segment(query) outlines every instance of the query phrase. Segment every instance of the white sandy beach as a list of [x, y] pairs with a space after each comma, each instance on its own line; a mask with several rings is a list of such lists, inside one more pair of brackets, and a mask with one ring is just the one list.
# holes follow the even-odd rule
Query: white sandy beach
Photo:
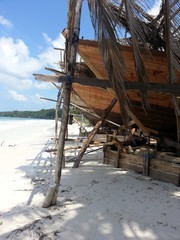
[[[0, 127], [0, 239], [20, 239], [24, 240], [41, 239], [87, 240], [89, 239], [102, 240], [106, 239], [111, 240], [137, 239], [138, 240], [180, 240], [180, 189], [174, 185], [153, 180], [148, 177], [144, 177], [133, 172], [116, 169], [111, 166], [103, 165], [103, 157], [102, 152], [94, 152], [85, 156], [83, 161], [78, 169], [72, 169], [72, 163], [68, 163], [63, 171], [58, 201], [57, 205], [47, 209], [41, 207], [49, 184], [53, 181], [54, 161], [55, 159], [53, 153], [46, 153], [45, 149], [53, 147], [53, 142], [50, 137], [54, 137], [54, 121], [46, 120], [35, 120], [24, 122], [17, 122], [10, 127], [8, 126]], [[69, 127], [70, 138], [78, 134], [78, 126], [75, 124]], [[72, 150], [65, 155], [72, 156], [76, 153]]]

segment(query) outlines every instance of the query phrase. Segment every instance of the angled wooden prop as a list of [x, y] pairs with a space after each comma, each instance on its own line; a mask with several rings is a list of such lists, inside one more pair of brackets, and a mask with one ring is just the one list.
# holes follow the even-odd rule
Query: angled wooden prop
[[83, 145], [74, 163], [73, 167], [75, 168], [79, 167], [79, 164], [82, 158], [90, 143], [93, 139], [95, 135], [104, 122], [106, 118], [112, 109], [115, 105], [117, 101], [117, 100], [115, 97], [110, 104], [105, 110], [100, 120], [98, 121], [89, 135], [86, 141]]

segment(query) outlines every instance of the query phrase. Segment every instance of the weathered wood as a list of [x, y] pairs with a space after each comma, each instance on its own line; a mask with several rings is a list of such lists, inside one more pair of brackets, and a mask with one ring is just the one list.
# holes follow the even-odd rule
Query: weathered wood
[[[164, 88], [168, 74], [167, 60], [165, 52], [158, 52], [152, 51], [152, 58], [148, 59], [148, 61], [145, 60], [145, 54], [143, 58], [147, 72], [151, 87], [157, 86], [156, 83], [160, 84], [161, 89], [158, 89], [158, 93], [154, 92], [147, 92], [148, 103], [153, 107], [163, 107], [163, 111], [168, 117], [168, 113], [173, 107], [173, 105], [170, 94], [160, 94], [164, 92]], [[95, 75], [99, 78], [107, 79], [108, 77], [103, 64], [102, 57], [99, 50], [97, 42], [88, 41], [82, 40], [79, 45], [79, 52], [82, 56], [89, 67], [93, 71]], [[170, 138], [175, 139], [176, 135], [175, 128], [176, 128], [175, 117], [174, 115], [168, 118], [174, 123], [169, 122], [165, 122], [166, 125], [162, 124], [157, 125], [155, 120], [147, 121], [139, 117], [139, 113], [143, 112], [142, 107], [140, 112], [133, 111], [138, 119], [143, 123], [145, 127], [151, 128], [159, 131], [158, 135], [163, 136], [167, 136]], [[107, 100], [109, 101], [108, 96], [100, 87], [98, 93], [96, 91], [96, 98], [92, 98], [92, 94], [88, 93], [88, 95], [83, 95], [83, 90], [78, 90], [79, 84], [73, 88], [82, 96], [87, 106], [91, 107], [95, 111], [99, 111], [104, 109], [105, 101], [103, 94], [105, 95]], [[130, 81], [136, 82], [137, 80], [134, 63], [133, 52], [131, 47], [126, 47], [120, 46], [123, 57], [125, 61], [127, 72], [125, 78], [125, 82]], [[141, 102], [140, 94], [136, 91], [127, 90], [127, 94], [131, 102], [133, 101], [132, 110], [136, 102]], [[176, 91], [176, 86], [177, 84], [177, 96], [179, 93], [180, 73], [177, 73], [177, 82], [175, 86], [171, 85], [166, 85], [165, 90], [170, 89], [171, 92]], [[91, 99], [98, 99], [102, 98], [101, 105], [93, 102]], [[114, 114], [111, 115], [111, 120], [115, 121], [118, 117]], [[155, 117], [161, 120], [161, 114], [157, 113]], [[143, 113], [143, 118], [147, 118], [147, 114]], [[148, 113], [150, 118], [152, 110], [149, 110]], [[168, 129], [172, 127], [172, 132], [171, 130], [167, 133]], [[117, 108], [115, 113], [120, 113]], [[88, 87], [82, 86], [80, 86], [85, 89]], [[101, 90], [101, 94], [97, 95], [100, 91]], [[92, 93], [94, 89], [92, 86]], [[99, 73], [100, 77], [98, 75]]]
[[[150, 83], [131, 81], [125, 81], [124, 84], [125, 89], [128, 90], [154, 92], [166, 94], [175, 94], [180, 95], [180, 84], [164, 83]], [[74, 77], [73, 79], [73, 83], [76, 83], [87, 86], [105, 88], [111, 88], [111, 85], [107, 78], [107, 80], [95, 78], [83, 77]], [[42, 81], [49, 82], [62, 83], [67, 81], [67, 77], [65, 76], [43, 75], [45, 74], [34, 74], [36, 80], [40, 80]], [[51, 69], [52, 72], [58, 73], [58, 71], [56, 70]], [[59, 72], [59, 74], [64, 74], [61, 72]], [[46, 69], [50, 70], [49, 68]]]
[[[176, 118], [177, 132], [177, 139], [179, 144], [180, 142], [180, 108], [176, 97], [174, 95], [173, 98], [175, 101], [173, 101], [174, 105], [174, 107]], [[178, 155], [180, 155], [180, 149], [177, 150]]]
[[127, 169], [125, 170], [130, 170], [134, 171], [138, 173], [142, 173], [143, 171], [142, 166], [140, 165], [135, 164], [131, 163], [124, 162], [123, 160], [120, 160], [120, 168]]
[[154, 169], [150, 168], [149, 175], [151, 177], [154, 179], [163, 181], [175, 184], [176, 185], [178, 185], [178, 176], [172, 173], [161, 171], [157, 169]]
[[[83, 111], [93, 116], [94, 117], [98, 118], [99, 120], [101, 117], [94, 113], [89, 111], [86, 109], [82, 107], [78, 106], [78, 105], [71, 102], [71, 106], [72, 105], [78, 108], [78, 109]], [[120, 128], [122, 126], [114, 122], [107, 119], [105, 119], [105, 122], [107, 122]]]
[[143, 175], [145, 176], [149, 176], [149, 165], [150, 159], [148, 157], [144, 157], [143, 160]]
[[57, 149], [58, 139], [57, 141], [58, 129], [58, 113], [59, 109], [61, 106], [62, 101], [63, 97], [64, 85], [64, 84], [61, 85], [61, 89], [59, 91], [60, 97], [58, 94], [56, 107], [55, 114], [55, 146]]
[[47, 98], [43, 97], [40, 97], [40, 99], [49, 101], [56, 102], [57, 104], [57, 100]]
[[121, 153], [122, 149], [120, 148], [118, 148], [117, 152], [117, 156], [115, 164], [115, 167], [118, 168], [120, 167], [120, 163]]
[[56, 204], [57, 200], [58, 193], [60, 184], [61, 174], [63, 166], [64, 158], [64, 149], [65, 135], [67, 126], [68, 118], [69, 107], [70, 99], [71, 86], [69, 84], [65, 84], [64, 89], [64, 93], [63, 100], [64, 98], [63, 108], [63, 112], [61, 126], [59, 137], [57, 155], [55, 169], [54, 179], [55, 187], [54, 186], [49, 188], [46, 197], [42, 206], [47, 208], [48, 207]]
[[[82, 85], [96, 87], [104, 88], [111, 87], [110, 82], [107, 80], [99, 79], [95, 78], [81, 77], [75, 77], [71, 80], [73, 80], [73, 83], [77, 83]], [[46, 82], [62, 83], [67, 82], [67, 78], [62, 72], [60, 73], [59, 71], [59, 75], [61, 76], [56, 75], [52, 75], [36, 74], [32, 74], [34, 75], [36, 80], [38, 80]], [[58, 71], [53, 69], [47, 69], [58, 74]]]
[[[162, 159], [156, 159], [152, 158], [149, 162], [148, 166], [144, 166], [143, 163], [144, 157], [137, 155], [127, 154], [121, 153], [121, 155], [119, 159], [119, 166], [117, 167], [123, 168], [128, 170], [132, 170], [139, 173], [144, 173], [145, 176], [149, 176], [155, 179], [172, 183], [178, 186], [180, 183], [180, 165], [173, 162], [166, 161], [165, 156], [162, 161]], [[117, 159], [118, 151], [113, 150], [109, 150], [106, 146], [104, 149], [104, 163], [108, 164], [112, 164], [113, 166], [117, 166]]]
[[[63, 76], [61, 75], [66, 76], [66, 73], [63, 72], [52, 68], [45, 67], [45, 70], [51, 71], [52, 72], [57, 74], [55, 75], [60, 75]], [[67, 79], [67, 78], [66, 77], [66, 79]]]
[[180, 184], [180, 172], [178, 176], [178, 181], [177, 185], [179, 188]]
[[[58, 148], [56, 162], [54, 179], [55, 187], [49, 189], [44, 202], [43, 207], [48, 207], [56, 204], [60, 184], [61, 176], [62, 169], [64, 160], [64, 150], [65, 136], [68, 122], [68, 118], [70, 101], [71, 87], [71, 83], [66, 82], [64, 85], [63, 104], [63, 109], [61, 127], [59, 135]], [[78, 0], [73, 2], [77, 5], [75, 5], [75, 10], [73, 7], [72, 11], [74, 11], [74, 19], [71, 19], [71, 24], [70, 21], [70, 17], [72, 13], [69, 13], [68, 18], [68, 25], [67, 30], [70, 35], [76, 34], [77, 38], [79, 37], [80, 27], [80, 20], [81, 14], [82, 0]], [[76, 59], [77, 43], [78, 42], [74, 42], [73, 44], [69, 42], [69, 35], [67, 35], [66, 39], [67, 43], [71, 49], [70, 48], [70, 52], [67, 52], [66, 64], [70, 70], [69, 74], [69, 78], [73, 77], [74, 73], [74, 71], [73, 71]], [[70, 8], [71, 1], [69, 0], [69, 10]], [[70, 54], [68, 57], [68, 53]], [[70, 32], [68, 31], [73, 30]]]
[[79, 167], [79, 164], [87, 148], [100, 127], [101, 127], [105, 120], [108, 115], [114, 106], [116, 104], [117, 100], [115, 97], [110, 104], [105, 110], [104, 113], [101, 118], [94, 127], [90, 134], [89, 135], [87, 140], [84, 144], [79, 153], [75, 162], [74, 163], [73, 167], [75, 168]]
[[[84, 60], [89, 67], [94, 73], [98, 78], [103, 78], [98, 76], [97, 75], [98, 73], [101, 77], [102, 75], [104, 79], [107, 79], [107, 73], [104, 66], [102, 58], [101, 53], [99, 50], [97, 41], [85, 40], [80, 40], [78, 50], [80, 55]], [[142, 52], [143, 60], [149, 80], [153, 82], [164, 83], [165, 83], [168, 75], [168, 71], [167, 60], [165, 52], [151, 50], [152, 57], [148, 58], [148, 62], [147, 60], [147, 56], [145, 52]], [[136, 71], [135, 68], [133, 52], [132, 47], [119, 45], [120, 49], [120, 50], [126, 66], [126, 70], [125, 81], [128, 81], [132, 80], [137, 81]], [[180, 81], [180, 73], [177, 73], [178, 81]], [[88, 61], [85, 60], [87, 59]]]
[[56, 83], [52, 82], [52, 83], [59, 91], [61, 88], [61, 84], [59, 87]]

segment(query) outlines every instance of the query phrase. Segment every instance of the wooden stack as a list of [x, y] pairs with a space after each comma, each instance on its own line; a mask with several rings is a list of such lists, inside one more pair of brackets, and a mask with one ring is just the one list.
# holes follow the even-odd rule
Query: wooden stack
[[172, 156], [167, 155], [169, 154], [161, 153], [156, 153], [155, 156], [154, 156], [147, 151], [141, 151], [138, 155], [134, 154], [122, 153], [122, 149], [121, 148], [114, 150], [115, 146], [111, 145], [113, 146], [104, 146], [104, 164], [110, 164], [117, 168], [120, 168], [128, 170], [132, 170], [143, 175], [152, 177], [154, 179], [163, 181], [175, 184], [175, 185], [180, 186], [180, 158]]

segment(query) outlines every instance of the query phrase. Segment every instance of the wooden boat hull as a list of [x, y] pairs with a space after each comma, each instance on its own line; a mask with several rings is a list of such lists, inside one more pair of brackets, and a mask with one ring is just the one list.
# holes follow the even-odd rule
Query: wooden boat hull
[[[139, 91], [130, 90], [126, 90], [127, 94], [129, 98], [132, 107], [132, 111], [141, 123], [147, 128], [153, 129], [158, 131], [158, 136], [165, 137], [169, 137], [175, 139], [177, 138], [176, 116], [175, 115], [171, 98], [171, 95], [160, 93], [151, 92], [147, 92], [147, 97], [150, 109], [145, 113], [142, 107], [140, 95]], [[108, 89], [86, 86], [74, 83], [73, 86], [74, 92], [78, 95], [88, 108], [92, 110], [100, 116], [104, 110], [109, 104], [112, 100], [113, 96]], [[81, 40], [79, 44], [78, 52], [83, 59], [87, 65], [95, 75], [98, 79], [108, 79], [106, 71], [104, 67], [101, 55], [100, 55], [97, 43], [95, 41]], [[149, 78], [149, 82], [154, 83], [167, 83], [168, 70], [166, 58], [165, 54], [163, 53], [153, 51], [151, 56], [147, 63], [145, 60], [145, 54], [144, 56], [144, 60], [147, 73]], [[126, 65], [126, 69], [127, 73], [125, 76], [125, 81], [137, 81], [132, 50], [132, 48], [128, 47], [122, 47], [121, 51]], [[119, 104], [117, 103], [112, 110], [108, 117], [108, 119], [118, 124], [122, 124], [122, 120], [120, 108]], [[70, 99], [78, 104], [78, 101], [76, 100], [74, 95]], [[178, 84], [180, 81], [180, 74], [177, 72]]]

